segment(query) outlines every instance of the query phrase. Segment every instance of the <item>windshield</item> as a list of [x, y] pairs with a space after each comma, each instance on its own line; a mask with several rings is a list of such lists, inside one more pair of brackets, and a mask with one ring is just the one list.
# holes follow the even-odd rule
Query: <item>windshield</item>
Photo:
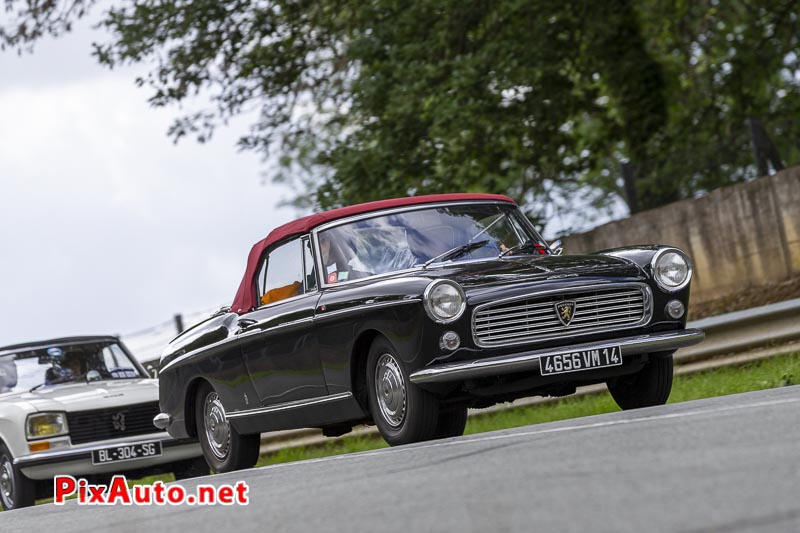
[[509, 251], [515, 254], [548, 254], [545, 242], [522, 217], [516, 207], [493, 204], [469, 204], [463, 205], [434, 207], [368, 218], [330, 228], [319, 232], [318, 237], [325, 278], [329, 284], [402, 270], [424, 265], [429, 262], [462, 261], [503, 256]]
[[105, 342], [59, 345], [30, 349], [22, 349], [14, 353], [0, 355], [0, 393], [25, 391], [44, 386], [52, 386], [68, 383], [139, 378], [145, 377], [134, 364], [117, 342]]

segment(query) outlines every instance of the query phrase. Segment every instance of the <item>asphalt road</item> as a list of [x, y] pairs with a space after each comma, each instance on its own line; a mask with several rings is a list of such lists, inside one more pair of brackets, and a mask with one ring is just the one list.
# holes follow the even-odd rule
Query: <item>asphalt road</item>
[[76, 532], [99, 531], [141, 532], [188, 531], [194, 533], [312, 531], [322, 532], [533, 531], [685, 531], [689, 532], [800, 531], [800, 386], [558, 422], [378, 451], [262, 468], [184, 483], [188, 487], [200, 482], [233, 483], [242, 479], [249, 484], [251, 503], [244, 507], [86, 507], [70, 502], [61, 507], [49, 505], [0, 514], [0, 530]]

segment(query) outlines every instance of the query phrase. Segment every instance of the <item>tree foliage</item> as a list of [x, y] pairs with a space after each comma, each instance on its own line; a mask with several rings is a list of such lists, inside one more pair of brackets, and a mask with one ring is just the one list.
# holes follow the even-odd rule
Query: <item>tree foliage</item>
[[[563, 211], [579, 224], [620, 197], [636, 212], [756, 176], [747, 120], [759, 121], [786, 162], [797, 163], [800, 108], [799, 2], [790, 0], [624, 0], [555, 2], [544, 0], [259, 0], [123, 0], [106, 9], [89, 0], [5, 0], [7, 21], [0, 25], [0, 43], [23, 50], [45, 35], [59, 35], [92, 9], [104, 9], [102, 23], [111, 39], [95, 46], [95, 56], [106, 66], [145, 62], [153, 68], [138, 83], [150, 87], [152, 105], [169, 106], [204, 97], [211, 105], [177, 118], [169, 132], [176, 140], [189, 134], [203, 141], [228, 118], [257, 108], [260, 117], [240, 144], [271, 159], [274, 180], [290, 180], [299, 188], [296, 204], [323, 208], [386, 197], [455, 190], [504, 192], [520, 200], [533, 216], [543, 218]], [[634, 179], [623, 182], [622, 163], [629, 165]]]

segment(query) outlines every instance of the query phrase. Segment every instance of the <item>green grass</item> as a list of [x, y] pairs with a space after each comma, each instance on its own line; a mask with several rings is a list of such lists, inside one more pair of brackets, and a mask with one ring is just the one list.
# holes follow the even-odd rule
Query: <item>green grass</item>
[[[673, 403], [790, 385], [800, 383], [800, 352], [733, 367], [728, 367], [675, 377], [672, 392], [668, 403]], [[606, 391], [598, 394], [570, 397], [538, 405], [507, 410], [470, 418], [465, 433], [472, 434], [612, 412], [620, 410]], [[353, 436], [331, 441], [319, 446], [285, 449], [261, 457], [257, 466], [284, 463], [388, 447], [380, 437]]]

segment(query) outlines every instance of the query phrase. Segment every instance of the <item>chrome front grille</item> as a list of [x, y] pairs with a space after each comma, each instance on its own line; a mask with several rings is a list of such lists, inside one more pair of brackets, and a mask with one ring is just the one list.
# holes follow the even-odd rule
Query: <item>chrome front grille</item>
[[[554, 291], [480, 305], [474, 310], [472, 323], [474, 340], [478, 346], [490, 347], [524, 343], [533, 343], [561, 337], [569, 337], [640, 326], [649, 322], [652, 312], [651, 293], [648, 286], [639, 283], [596, 286]], [[555, 307], [562, 302], [574, 302], [574, 312], [571, 321], [566, 325], [560, 320]]]

